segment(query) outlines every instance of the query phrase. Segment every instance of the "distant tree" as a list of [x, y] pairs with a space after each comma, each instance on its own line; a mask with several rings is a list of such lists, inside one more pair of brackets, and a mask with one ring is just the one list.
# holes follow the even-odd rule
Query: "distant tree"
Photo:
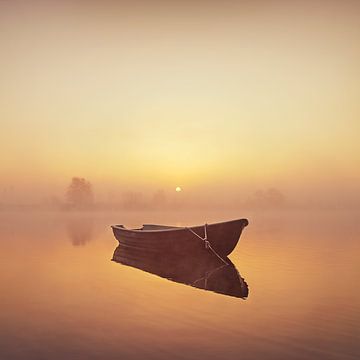
[[283, 207], [286, 203], [286, 197], [277, 188], [271, 188], [266, 190], [258, 190], [247, 199], [246, 204], [252, 208], [265, 209], [272, 209], [279, 208]]
[[164, 190], [159, 190], [153, 194], [152, 203], [153, 206], [156, 207], [163, 207], [167, 202], [166, 194], [165, 194]]
[[136, 192], [128, 191], [123, 193], [123, 199], [122, 204], [125, 209], [130, 209], [128, 210], [136, 209], [142, 207], [144, 207], [145, 203], [144, 205], [143, 197], [142, 193]]
[[66, 199], [69, 205], [75, 208], [85, 208], [89, 207], [93, 205], [94, 199], [92, 187], [91, 183], [85, 179], [77, 177], [73, 177], [68, 187], [66, 194]]
[[281, 193], [278, 189], [274, 188], [271, 188], [267, 190], [266, 195], [267, 202], [270, 207], [272, 206], [275, 207], [279, 207], [285, 204], [286, 200], [286, 199], [283, 193]]

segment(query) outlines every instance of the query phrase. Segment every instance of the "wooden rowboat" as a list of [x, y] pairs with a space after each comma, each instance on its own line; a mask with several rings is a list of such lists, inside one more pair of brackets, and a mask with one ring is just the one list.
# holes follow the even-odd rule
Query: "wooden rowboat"
[[247, 219], [240, 219], [230, 221], [190, 227], [181, 227], [145, 224], [142, 228], [134, 229], [128, 229], [121, 225], [116, 225], [112, 226], [114, 235], [121, 245], [131, 248], [139, 252], [186, 253], [209, 252], [209, 249], [219, 257], [226, 257], [233, 251], [238, 242], [243, 229], [249, 224]]

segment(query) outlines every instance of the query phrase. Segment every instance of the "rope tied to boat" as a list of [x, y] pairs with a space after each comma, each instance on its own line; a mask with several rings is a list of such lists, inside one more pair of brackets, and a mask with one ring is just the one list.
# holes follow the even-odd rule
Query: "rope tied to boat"
[[201, 277], [197, 279], [190, 285], [195, 286], [196, 286], [195, 284], [199, 282], [204, 280], [204, 289], [207, 289], [207, 282], [209, 278], [210, 278], [212, 274], [230, 264], [227, 263], [220, 266], [209, 271], [205, 272], [204, 276]]
[[205, 248], [206, 249], [212, 251], [224, 264], [228, 265], [228, 262], [225, 261], [213, 248], [208, 240], [207, 233], [207, 223], [205, 223], [204, 226], [204, 237], [202, 237], [189, 227], [184, 227], [197, 237], [204, 242]]

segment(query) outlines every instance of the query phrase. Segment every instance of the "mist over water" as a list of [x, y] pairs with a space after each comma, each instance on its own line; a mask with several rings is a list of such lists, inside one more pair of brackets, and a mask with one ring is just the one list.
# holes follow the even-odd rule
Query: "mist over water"
[[[360, 273], [358, 258], [360, 247], [358, 213], [322, 211], [239, 212], [234, 210], [226, 212], [177, 211], [167, 212], [155, 211], [95, 212], [2, 212], [0, 216], [0, 319], [0, 357], [6, 359], [72, 358], [83, 359], [169, 359], [230, 359], [240, 353], [248, 359], [357, 359], [359, 355], [360, 292], [357, 283]], [[143, 271], [111, 261], [117, 245], [109, 226], [121, 223], [130, 227], [148, 223], [183, 225], [201, 224], [246, 216], [250, 221], [230, 259], [249, 287], [248, 297], [244, 300], [199, 289], [171, 281]]]

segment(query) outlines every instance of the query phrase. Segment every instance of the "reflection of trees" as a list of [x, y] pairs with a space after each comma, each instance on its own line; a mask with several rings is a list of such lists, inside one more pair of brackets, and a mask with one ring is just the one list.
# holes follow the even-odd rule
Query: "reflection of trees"
[[72, 206], [70, 207], [79, 208], [87, 208], [93, 205], [94, 199], [93, 193], [92, 186], [90, 182], [83, 178], [73, 177], [69, 186], [66, 193], [66, 198], [67, 202]]
[[74, 246], [83, 246], [87, 243], [93, 239], [93, 220], [90, 218], [77, 217], [75, 218], [70, 218], [67, 224], [67, 229], [68, 235], [71, 241]]

